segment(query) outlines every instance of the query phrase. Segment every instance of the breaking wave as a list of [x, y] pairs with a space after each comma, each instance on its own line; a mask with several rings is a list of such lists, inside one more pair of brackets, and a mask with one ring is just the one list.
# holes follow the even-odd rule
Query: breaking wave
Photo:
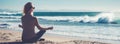
[[46, 20], [53, 21], [66, 22], [73, 22], [86, 23], [108, 23], [117, 24], [117, 22], [115, 22], [115, 21], [114, 17], [115, 19], [114, 13], [102, 13], [100, 14], [99, 14], [95, 16], [90, 16], [86, 15], [82, 16], [51, 16], [53, 17], [48, 16], [42, 17], [38, 17], [38, 18]]

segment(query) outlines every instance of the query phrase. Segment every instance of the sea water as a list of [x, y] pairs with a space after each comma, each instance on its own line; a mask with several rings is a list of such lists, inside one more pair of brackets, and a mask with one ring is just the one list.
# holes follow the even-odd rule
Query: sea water
[[[116, 41], [119, 43], [120, 43], [120, 13], [118, 12], [34, 12], [34, 16], [38, 18], [38, 21], [41, 26], [46, 27], [52, 26], [55, 28], [51, 31], [47, 31], [47, 33], [52, 34], [67, 36], [76, 37], [81, 37], [79, 38], [83, 37], [93, 39], [103, 40]], [[22, 31], [22, 29], [17, 26], [20, 24], [21, 24], [21, 19], [20, 19], [22, 15], [22, 13], [16, 13], [0, 12], [0, 28], [3, 29], [14, 30], [18, 31]]]

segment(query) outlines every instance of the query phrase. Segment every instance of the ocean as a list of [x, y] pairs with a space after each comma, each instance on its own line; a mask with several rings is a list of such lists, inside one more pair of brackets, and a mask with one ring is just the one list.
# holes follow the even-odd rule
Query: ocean
[[[52, 34], [67, 36], [76, 37], [83, 37], [91, 39], [105, 40], [114, 41], [118, 41], [116, 42], [120, 43], [120, 13], [118, 12], [34, 12], [34, 16], [38, 18], [39, 24], [44, 27], [48, 27], [52, 26], [55, 28], [51, 31], [47, 31], [47, 33]], [[0, 12], [0, 28], [3, 29], [11, 30], [22, 31], [22, 29], [17, 26], [20, 24], [21, 24], [21, 19], [20, 19], [22, 15], [22, 13], [16, 12]], [[37, 29], [36, 31], [38, 31]]]

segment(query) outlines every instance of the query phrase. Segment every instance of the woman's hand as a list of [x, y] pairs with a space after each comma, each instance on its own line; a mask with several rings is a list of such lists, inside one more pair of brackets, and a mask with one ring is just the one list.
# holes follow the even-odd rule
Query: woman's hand
[[51, 30], [53, 29], [53, 27], [49, 27], [46, 29]]
[[22, 25], [19, 24], [18, 26], [21, 28], [23, 28]]

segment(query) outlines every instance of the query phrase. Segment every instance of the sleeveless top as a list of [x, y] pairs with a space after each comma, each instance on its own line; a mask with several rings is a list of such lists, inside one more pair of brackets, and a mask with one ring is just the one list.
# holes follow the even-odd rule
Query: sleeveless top
[[22, 40], [28, 40], [34, 37], [35, 35], [35, 28], [34, 30], [35, 26], [35, 22], [36, 18], [30, 15], [26, 15], [21, 18], [23, 29], [22, 36]]

